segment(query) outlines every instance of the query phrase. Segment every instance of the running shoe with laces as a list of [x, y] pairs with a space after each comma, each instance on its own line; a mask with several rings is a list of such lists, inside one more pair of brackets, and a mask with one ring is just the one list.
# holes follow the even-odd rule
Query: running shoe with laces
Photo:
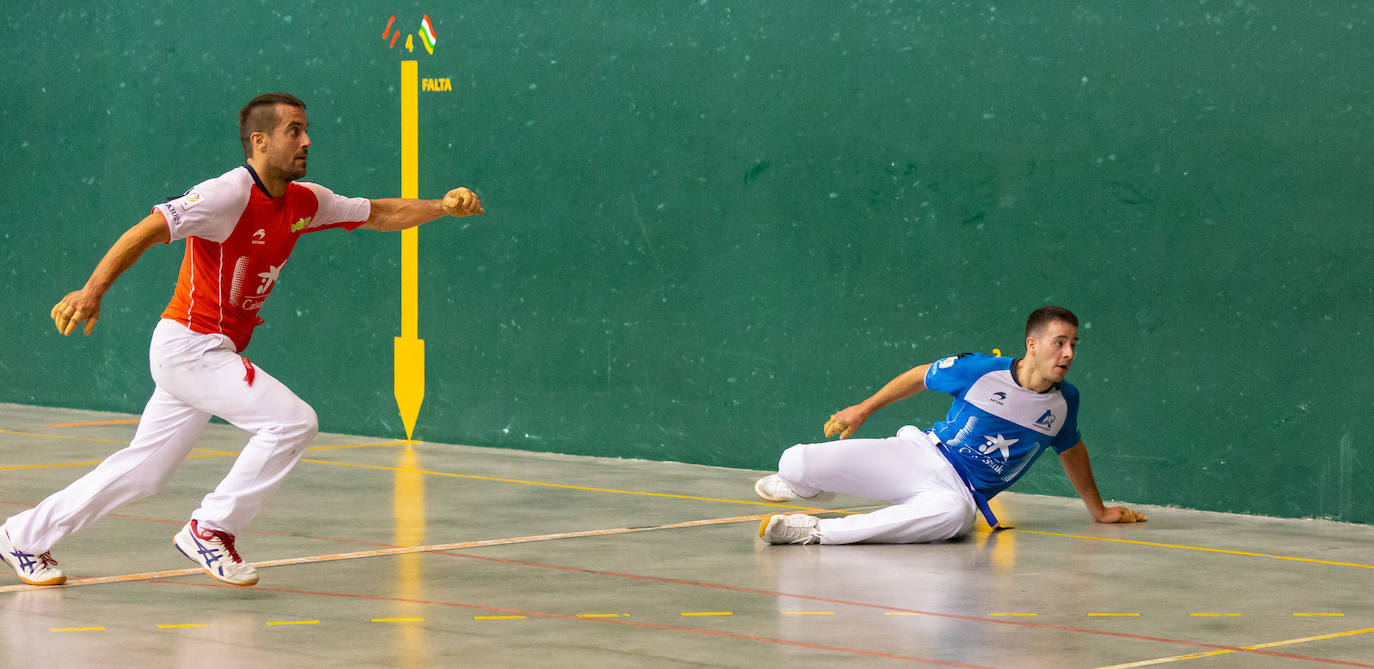
[[811, 544], [820, 542], [820, 536], [818, 526], [820, 518], [804, 514], [770, 514], [762, 520], [759, 530], [759, 537], [770, 544]]
[[823, 491], [808, 497], [801, 496], [778, 474], [774, 473], [759, 479], [755, 485], [756, 495], [765, 500], [772, 502], [784, 502], [794, 500], [799, 500], [816, 503], [828, 502], [834, 499], [834, 493]]
[[197, 520], [192, 520], [174, 536], [174, 547], [186, 557], [199, 565], [210, 575], [221, 582], [238, 586], [253, 586], [259, 581], [258, 573], [252, 565], [242, 560], [235, 548], [235, 536], [226, 532], [199, 527]]
[[37, 555], [17, 549], [13, 544], [6, 530], [0, 527], [0, 556], [16, 573], [21, 580], [29, 585], [42, 586], [59, 585], [65, 583], [66, 576], [52, 556], [50, 551]]

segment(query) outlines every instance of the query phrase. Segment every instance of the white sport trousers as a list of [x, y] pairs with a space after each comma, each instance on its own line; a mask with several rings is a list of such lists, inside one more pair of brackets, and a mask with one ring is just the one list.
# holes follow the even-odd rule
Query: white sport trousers
[[821, 544], [878, 543], [920, 543], [952, 539], [967, 533], [973, 527], [977, 508], [971, 494], [952, 466], [937, 449], [930, 435], [912, 426], [906, 426], [894, 437], [882, 439], [851, 439], [811, 444], [800, 444], [787, 449], [780, 458], [779, 474], [799, 495], [810, 496], [825, 491], [887, 501], [891, 506], [868, 513], [820, 520], [819, 528]]
[[200, 525], [236, 534], [247, 527], [301, 457], [318, 430], [316, 412], [276, 379], [254, 365], [251, 385], [247, 382], [248, 367], [224, 335], [195, 333], [179, 323], [164, 319], [155, 327], [150, 348], [150, 366], [156, 388], [141, 417], [135, 435], [129, 446], [111, 455], [90, 472], [30, 509], [9, 518], [4, 527], [15, 546], [36, 555], [47, 551], [62, 538], [85, 527], [124, 504], [151, 495], [162, 488], [196, 444], [212, 415], [217, 415], [252, 435], [227, 475], [191, 515]]

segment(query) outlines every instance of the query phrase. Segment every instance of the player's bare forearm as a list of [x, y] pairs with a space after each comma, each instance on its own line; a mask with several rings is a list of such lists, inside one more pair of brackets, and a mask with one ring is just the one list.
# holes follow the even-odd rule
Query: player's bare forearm
[[1058, 456], [1068, 478], [1095, 521], [1107, 523], [1123, 523], [1142, 522], [1146, 520], [1144, 514], [1120, 506], [1108, 507], [1103, 503], [1093, 475], [1086, 446], [1081, 441]]
[[445, 216], [454, 216], [458, 217], [484, 214], [480, 199], [467, 188], [457, 188], [450, 191], [441, 199], [425, 200], [394, 198], [370, 199], [371, 208], [369, 217], [362, 227], [383, 231], [394, 231], [403, 230], [429, 222]]
[[930, 364], [925, 364], [907, 371], [890, 381], [872, 396], [860, 403], [837, 412], [830, 417], [823, 428], [824, 435], [828, 437], [838, 434], [840, 439], [846, 439], [851, 435], [876, 411], [895, 402], [908, 398], [925, 389], [924, 379]]
[[162, 215], [155, 212], [125, 231], [100, 261], [82, 289], [67, 294], [52, 308], [51, 315], [60, 333], [70, 335], [83, 322], [87, 323], [84, 329], [85, 335], [90, 335], [99, 316], [101, 299], [116, 279], [136, 262], [147, 249], [155, 245], [169, 243], [170, 232]]

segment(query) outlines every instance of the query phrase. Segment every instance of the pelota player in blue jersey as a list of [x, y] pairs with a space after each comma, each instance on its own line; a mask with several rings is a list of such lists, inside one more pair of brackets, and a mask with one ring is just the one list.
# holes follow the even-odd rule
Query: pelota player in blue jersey
[[[918, 543], [953, 539], [970, 531], [980, 510], [991, 527], [998, 524], [986, 501], [1014, 483], [1044, 451], [1055, 450], [1070, 481], [1096, 521], [1107, 523], [1144, 522], [1146, 516], [1121, 506], [1106, 507], [1101, 500], [1077, 426], [1078, 390], [1064, 379], [1075, 357], [1078, 320], [1070, 310], [1048, 305], [1033, 312], [1026, 322], [1026, 356], [1018, 359], [966, 354], [915, 367], [892, 380], [867, 400], [833, 414], [823, 428], [827, 438], [838, 433], [840, 441], [796, 445], [783, 452], [777, 473], [760, 479], [754, 487], [760, 498], [777, 503], [793, 500], [825, 501], [836, 493], [889, 501], [890, 506], [869, 513], [824, 519], [804, 514], [772, 514], [761, 522], [759, 537], [772, 544]], [[848, 439], [873, 412], [928, 388], [951, 394], [955, 399], [945, 419], [926, 431], [908, 425], [887, 439]]]

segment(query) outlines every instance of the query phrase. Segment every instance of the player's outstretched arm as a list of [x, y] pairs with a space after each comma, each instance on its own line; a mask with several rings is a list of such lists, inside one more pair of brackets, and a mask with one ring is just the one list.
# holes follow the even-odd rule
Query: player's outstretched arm
[[106, 253], [82, 289], [67, 294], [53, 308], [50, 313], [60, 334], [70, 335], [81, 323], [85, 323], [84, 334], [88, 336], [92, 333], [100, 313], [101, 300], [112, 284], [120, 275], [135, 263], [145, 250], [155, 245], [169, 243], [170, 231], [161, 213], [154, 212], [126, 231]]
[[1070, 481], [1092, 516], [1097, 522], [1108, 523], [1126, 523], [1145, 522], [1147, 519], [1145, 515], [1122, 506], [1106, 507], [1102, 501], [1092, 473], [1086, 447], [1082, 441], [1059, 455], [1060, 461]]
[[925, 389], [924, 379], [930, 365], [926, 364], [914, 368], [905, 372], [889, 382], [875, 394], [859, 404], [848, 407], [833, 414], [824, 425], [824, 433], [827, 438], [839, 433], [839, 439], [845, 439], [852, 435], [874, 412], [890, 404], [908, 398]]
[[470, 190], [463, 186], [449, 191], [442, 199], [424, 200], [393, 198], [376, 199], [370, 200], [371, 210], [369, 217], [362, 227], [375, 230], [394, 231], [411, 228], [445, 216], [461, 217], [471, 215], [483, 215], [484, 211], [479, 198]]

